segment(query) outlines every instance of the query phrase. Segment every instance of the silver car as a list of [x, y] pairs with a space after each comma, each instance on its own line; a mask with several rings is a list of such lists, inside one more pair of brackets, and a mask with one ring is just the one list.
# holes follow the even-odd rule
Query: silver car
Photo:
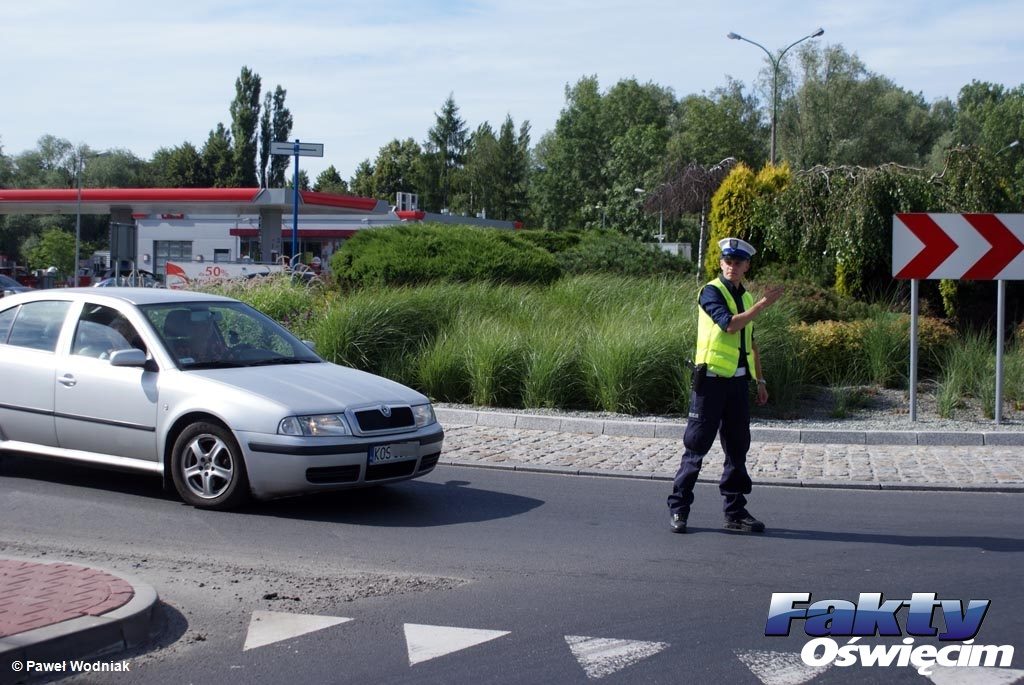
[[200, 508], [225, 509], [237, 506], [251, 496], [262, 499], [399, 481], [430, 473], [439, 459], [444, 435], [427, 398], [408, 387], [374, 375], [327, 362], [276, 322], [245, 304], [230, 298], [184, 291], [141, 288], [82, 288], [36, 291], [2, 298], [0, 307], [0, 449], [102, 466], [160, 474], [188, 503]]

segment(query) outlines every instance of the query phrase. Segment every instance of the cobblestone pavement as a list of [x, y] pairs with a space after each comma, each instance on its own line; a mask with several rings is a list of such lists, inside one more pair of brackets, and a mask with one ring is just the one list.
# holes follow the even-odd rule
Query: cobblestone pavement
[[[876, 487], [900, 487], [986, 489], [1024, 492], [1024, 449], [1018, 446], [954, 446], [817, 444], [753, 442], [748, 457], [748, 469], [755, 482], [785, 482], [789, 484]], [[451, 463], [600, 474], [604, 472], [670, 480], [678, 467], [683, 444], [680, 439], [631, 437], [447, 423], [443, 462]], [[716, 482], [723, 453], [717, 443], [705, 461], [703, 475]]]

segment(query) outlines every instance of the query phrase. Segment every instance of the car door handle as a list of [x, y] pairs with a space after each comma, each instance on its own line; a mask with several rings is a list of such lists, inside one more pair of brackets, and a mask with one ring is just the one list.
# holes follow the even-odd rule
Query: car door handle
[[72, 387], [77, 384], [77, 380], [70, 374], [65, 374], [64, 376], [58, 379], [58, 382], [67, 387]]

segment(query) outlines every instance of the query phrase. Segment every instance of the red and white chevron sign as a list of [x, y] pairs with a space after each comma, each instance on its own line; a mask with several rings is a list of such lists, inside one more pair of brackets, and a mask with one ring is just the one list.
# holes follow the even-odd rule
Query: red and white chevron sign
[[1024, 214], [951, 214], [910, 213], [895, 215], [893, 220], [892, 265], [893, 278], [900, 279], [1024, 280]]

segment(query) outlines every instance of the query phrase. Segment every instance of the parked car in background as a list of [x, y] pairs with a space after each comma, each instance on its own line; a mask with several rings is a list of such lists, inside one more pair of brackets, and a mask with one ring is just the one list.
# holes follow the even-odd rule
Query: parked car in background
[[13, 278], [2, 274], [0, 274], [0, 298], [5, 296], [33, 290], [33, 288], [24, 285], [20, 283]]
[[139, 271], [131, 274], [114, 275], [110, 272], [103, 278], [92, 284], [93, 287], [140, 287], [161, 288], [165, 286], [151, 273], [143, 271]]
[[159, 474], [189, 503], [200, 508], [225, 509], [237, 506], [251, 496], [262, 499], [399, 481], [424, 475], [436, 467], [444, 435], [427, 397], [394, 381], [324, 361], [282, 326], [244, 303], [227, 297], [165, 289], [137, 288], [74, 288], [22, 293], [0, 301], [0, 449], [88, 464]]

